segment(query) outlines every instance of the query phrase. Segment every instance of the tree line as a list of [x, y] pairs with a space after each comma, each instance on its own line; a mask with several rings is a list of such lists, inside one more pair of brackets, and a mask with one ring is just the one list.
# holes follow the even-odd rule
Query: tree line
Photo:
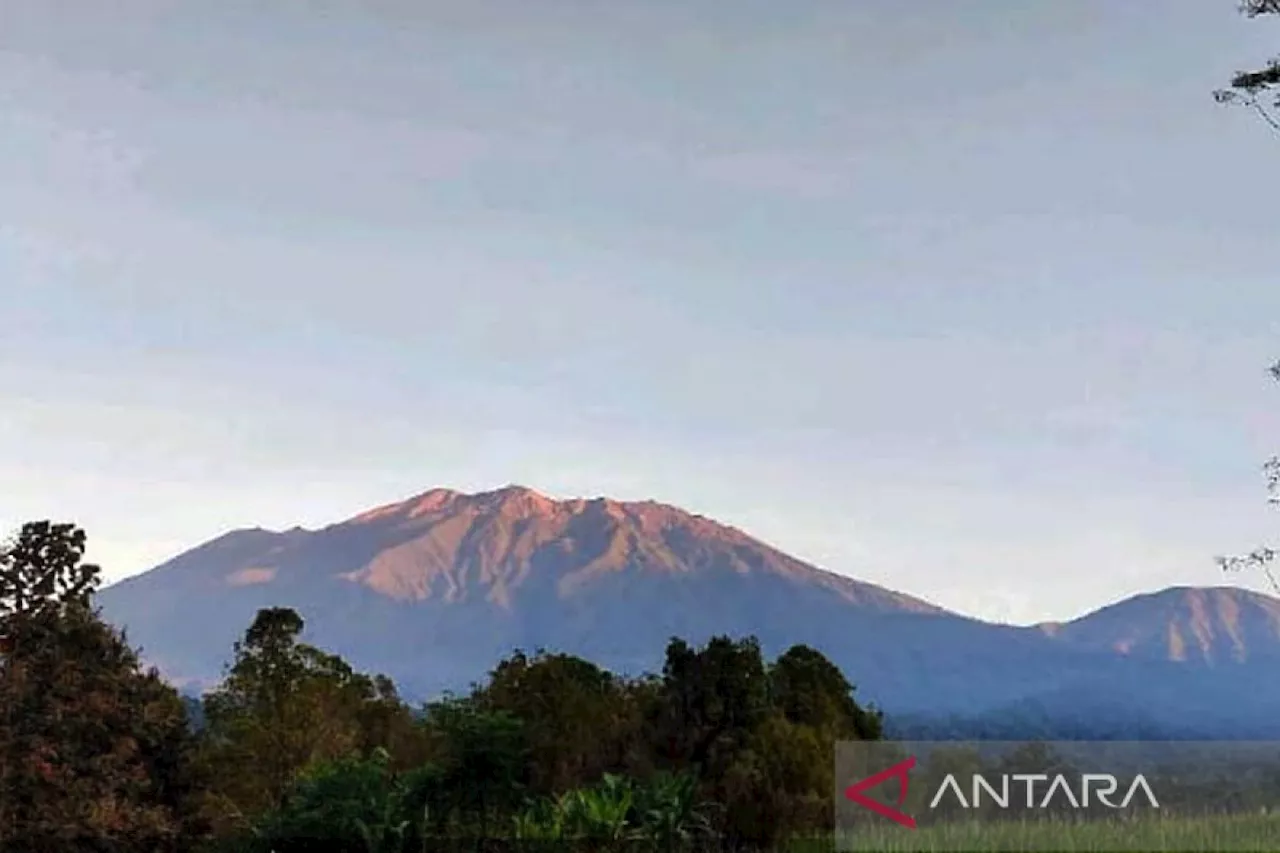
[[84, 562], [85, 533], [71, 524], [28, 523], [0, 553], [0, 845], [6, 851], [231, 851], [281, 853], [324, 845], [333, 850], [420, 851], [467, 845], [589, 842], [596, 849], [639, 844], [658, 848], [770, 848], [792, 837], [830, 832], [835, 741], [883, 738], [882, 713], [859, 704], [846, 677], [817, 650], [799, 645], [767, 662], [755, 638], [716, 637], [699, 647], [672, 638], [661, 673], [625, 678], [578, 657], [544, 651], [512, 653], [469, 691], [415, 707], [401, 697], [390, 677], [359, 672], [341, 657], [302, 641], [304, 619], [290, 608], [261, 609], [235, 645], [223, 682], [199, 700], [185, 699], [153, 669], [145, 668], [124, 633], [105, 623], [93, 604], [101, 570]]

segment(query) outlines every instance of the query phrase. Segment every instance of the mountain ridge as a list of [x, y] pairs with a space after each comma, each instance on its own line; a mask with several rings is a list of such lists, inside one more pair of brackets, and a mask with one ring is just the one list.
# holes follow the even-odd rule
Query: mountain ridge
[[[488, 501], [507, 496], [548, 505], [580, 506], [593, 503], [622, 508], [654, 508], [681, 514], [742, 536], [809, 568], [834, 577], [885, 588], [786, 554], [781, 548], [752, 536], [740, 528], [670, 504], [653, 500], [620, 500], [602, 496], [557, 498], [527, 486], [511, 483], [502, 486], [473, 492], [447, 487], [434, 487], [401, 500], [386, 503], [319, 527], [295, 526], [283, 529], [269, 528], [259, 526], [231, 529], [178, 556], [243, 535], [276, 536], [323, 533], [350, 525], [384, 520], [405, 513], [411, 518], [424, 511], [423, 502], [442, 504], [445, 500], [468, 499]], [[894, 591], [900, 595], [920, 601], [930, 609], [989, 624], [1032, 629], [1051, 636], [1062, 636], [1074, 626], [1117, 607], [1184, 593], [1230, 596], [1240, 600], [1268, 602], [1280, 612], [1280, 597], [1228, 584], [1174, 585], [1133, 594], [1101, 605], [1071, 618], [1023, 623], [998, 622], [936, 604], [920, 594]], [[115, 587], [148, 574], [170, 563], [172, 559], [149, 569], [112, 582], [108, 587]]]
[[1135, 595], [1065, 622], [1046, 622], [1033, 626], [1050, 636], [1078, 645], [1105, 646], [1121, 654], [1201, 663], [1210, 666], [1246, 661], [1259, 656], [1264, 660], [1280, 660], [1280, 599], [1245, 589], [1223, 585], [1201, 586], [1175, 585], [1163, 589]]
[[[671, 635], [699, 643], [714, 634], [755, 635], [774, 653], [799, 642], [826, 652], [881, 707], [912, 713], [937, 711], [972, 716], [1037, 702], [1069, 714], [1070, 694], [1108, 691], [1117, 706], [1140, 709], [1149, 698], [1194, 693], [1200, 670], [1219, 668], [1215, 689], [1235, 690], [1234, 674], [1280, 658], [1280, 600], [1233, 588], [1172, 588], [1117, 602], [1067, 622], [1025, 626], [997, 625], [950, 611], [930, 602], [806, 563], [729, 525], [655, 501], [618, 501], [603, 497], [554, 499], [527, 487], [513, 485], [474, 494], [438, 488], [368, 510], [318, 529], [232, 531], [100, 591], [104, 614], [142, 643], [145, 655], [174, 680], [207, 686], [216, 680], [234, 642], [260, 606], [291, 606], [307, 620], [309, 637], [362, 667], [386, 672], [419, 697], [464, 688], [514, 649], [550, 648], [587, 657], [622, 673], [654, 669]], [[1241, 642], [1258, 646], [1248, 655], [1232, 652]], [[1172, 630], [1182, 645], [1160, 644]], [[1256, 688], [1240, 684], [1241, 692], [1259, 700]]]

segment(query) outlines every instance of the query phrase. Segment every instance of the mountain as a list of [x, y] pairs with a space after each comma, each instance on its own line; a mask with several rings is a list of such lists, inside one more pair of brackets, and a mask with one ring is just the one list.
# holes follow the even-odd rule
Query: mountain
[[[318, 530], [236, 530], [99, 593], [105, 618], [125, 627], [146, 658], [178, 684], [196, 690], [214, 683], [257, 608], [276, 605], [295, 607], [307, 621], [306, 639], [343, 655], [356, 666], [393, 675], [407, 695], [422, 698], [468, 687], [511, 650], [544, 648], [581, 655], [620, 672], [656, 671], [670, 636], [701, 643], [714, 634], [757, 635], [767, 655], [804, 642], [826, 653], [858, 686], [858, 695], [902, 719], [946, 721], [957, 732], [1023, 717], [1073, 732], [1087, 719], [1143, 720], [1157, 729], [1184, 724], [1189, 713], [1217, 732], [1243, 731], [1280, 718], [1280, 690], [1260, 690], [1247, 678], [1280, 644], [1260, 628], [1237, 635], [1255, 650], [1247, 657], [1160, 654], [1161, 621], [1178, 625], [1179, 636], [1202, 637], [1204, 620], [1178, 621], [1184, 613], [1261, 612], [1280, 603], [1242, 593], [1235, 611], [1223, 606], [1163, 607], [1135, 599], [1064, 625], [1021, 627], [990, 624], [949, 612], [923, 600], [808, 565], [733, 528], [655, 501], [555, 500], [519, 486], [474, 495], [439, 488]], [[1210, 669], [1220, 659], [1232, 665]]]
[[849, 607], [870, 613], [941, 613], [931, 604], [813, 568], [721, 524], [656, 503], [623, 503], [604, 499], [556, 501], [520, 486], [474, 495], [438, 489], [316, 531], [236, 530], [102, 592], [100, 600], [108, 617], [124, 625], [160, 667], [178, 681], [214, 680], [232, 645], [259, 607], [282, 603], [298, 608], [313, 628], [310, 636], [358, 659], [374, 658], [425, 691], [464, 687], [510, 648], [544, 645], [592, 651], [622, 665], [648, 663], [670, 634], [700, 634], [707, 620], [735, 630], [767, 626], [809, 608], [837, 612]]
[[1048, 636], [1080, 648], [1110, 651], [1135, 658], [1197, 663], [1214, 666], [1248, 663], [1280, 664], [1280, 600], [1234, 587], [1211, 587], [1203, 588], [1180, 586], [1131, 598], [1065, 623], [1044, 623], [1036, 627]]

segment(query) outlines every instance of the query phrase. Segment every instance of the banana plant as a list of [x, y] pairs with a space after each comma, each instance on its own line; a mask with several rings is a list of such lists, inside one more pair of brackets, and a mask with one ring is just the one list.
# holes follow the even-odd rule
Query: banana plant
[[708, 839], [715, 833], [707, 813], [709, 805], [700, 803], [697, 796], [697, 779], [689, 774], [659, 774], [651, 779], [641, 790], [636, 809], [641, 836], [655, 847], [665, 850], [677, 849], [690, 846], [700, 839]]
[[625, 839], [633, 835], [628, 819], [632, 811], [634, 792], [632, 785], [620, 776], [606, 774], [599, 785], [593, 788], [569, 792], [562, 798], [560, 806], [573, 835], [577, 837], [603, 841], [616, 841]]
[[565, 839], [565, 814], [559, 803], [545, 799], [540, 799], [530, 803], [523, 812], [516, 815], [513, 820], [513, 833], [516, 839], [522, 841], [560, 841]]

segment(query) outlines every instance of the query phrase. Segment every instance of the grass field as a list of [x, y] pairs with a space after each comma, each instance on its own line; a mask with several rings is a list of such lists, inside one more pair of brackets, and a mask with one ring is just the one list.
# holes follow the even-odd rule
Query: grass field
[[1064, 823], [1047, 820], [1003, 823], [983, 822], [953, 823], [910, 830], [893, 826], [809, 842], [796, 842], [793, 853], [819, 853], [844, 850], [901, 853], [983, 853], [990, 851], [1019, 851], [1023, 853], [1065, 853], [1077, 851], [1084, 853], [1172, 853], [1280, 850], [1280, 814], [1209, 817], [1158, 816], [1125, 822]]

